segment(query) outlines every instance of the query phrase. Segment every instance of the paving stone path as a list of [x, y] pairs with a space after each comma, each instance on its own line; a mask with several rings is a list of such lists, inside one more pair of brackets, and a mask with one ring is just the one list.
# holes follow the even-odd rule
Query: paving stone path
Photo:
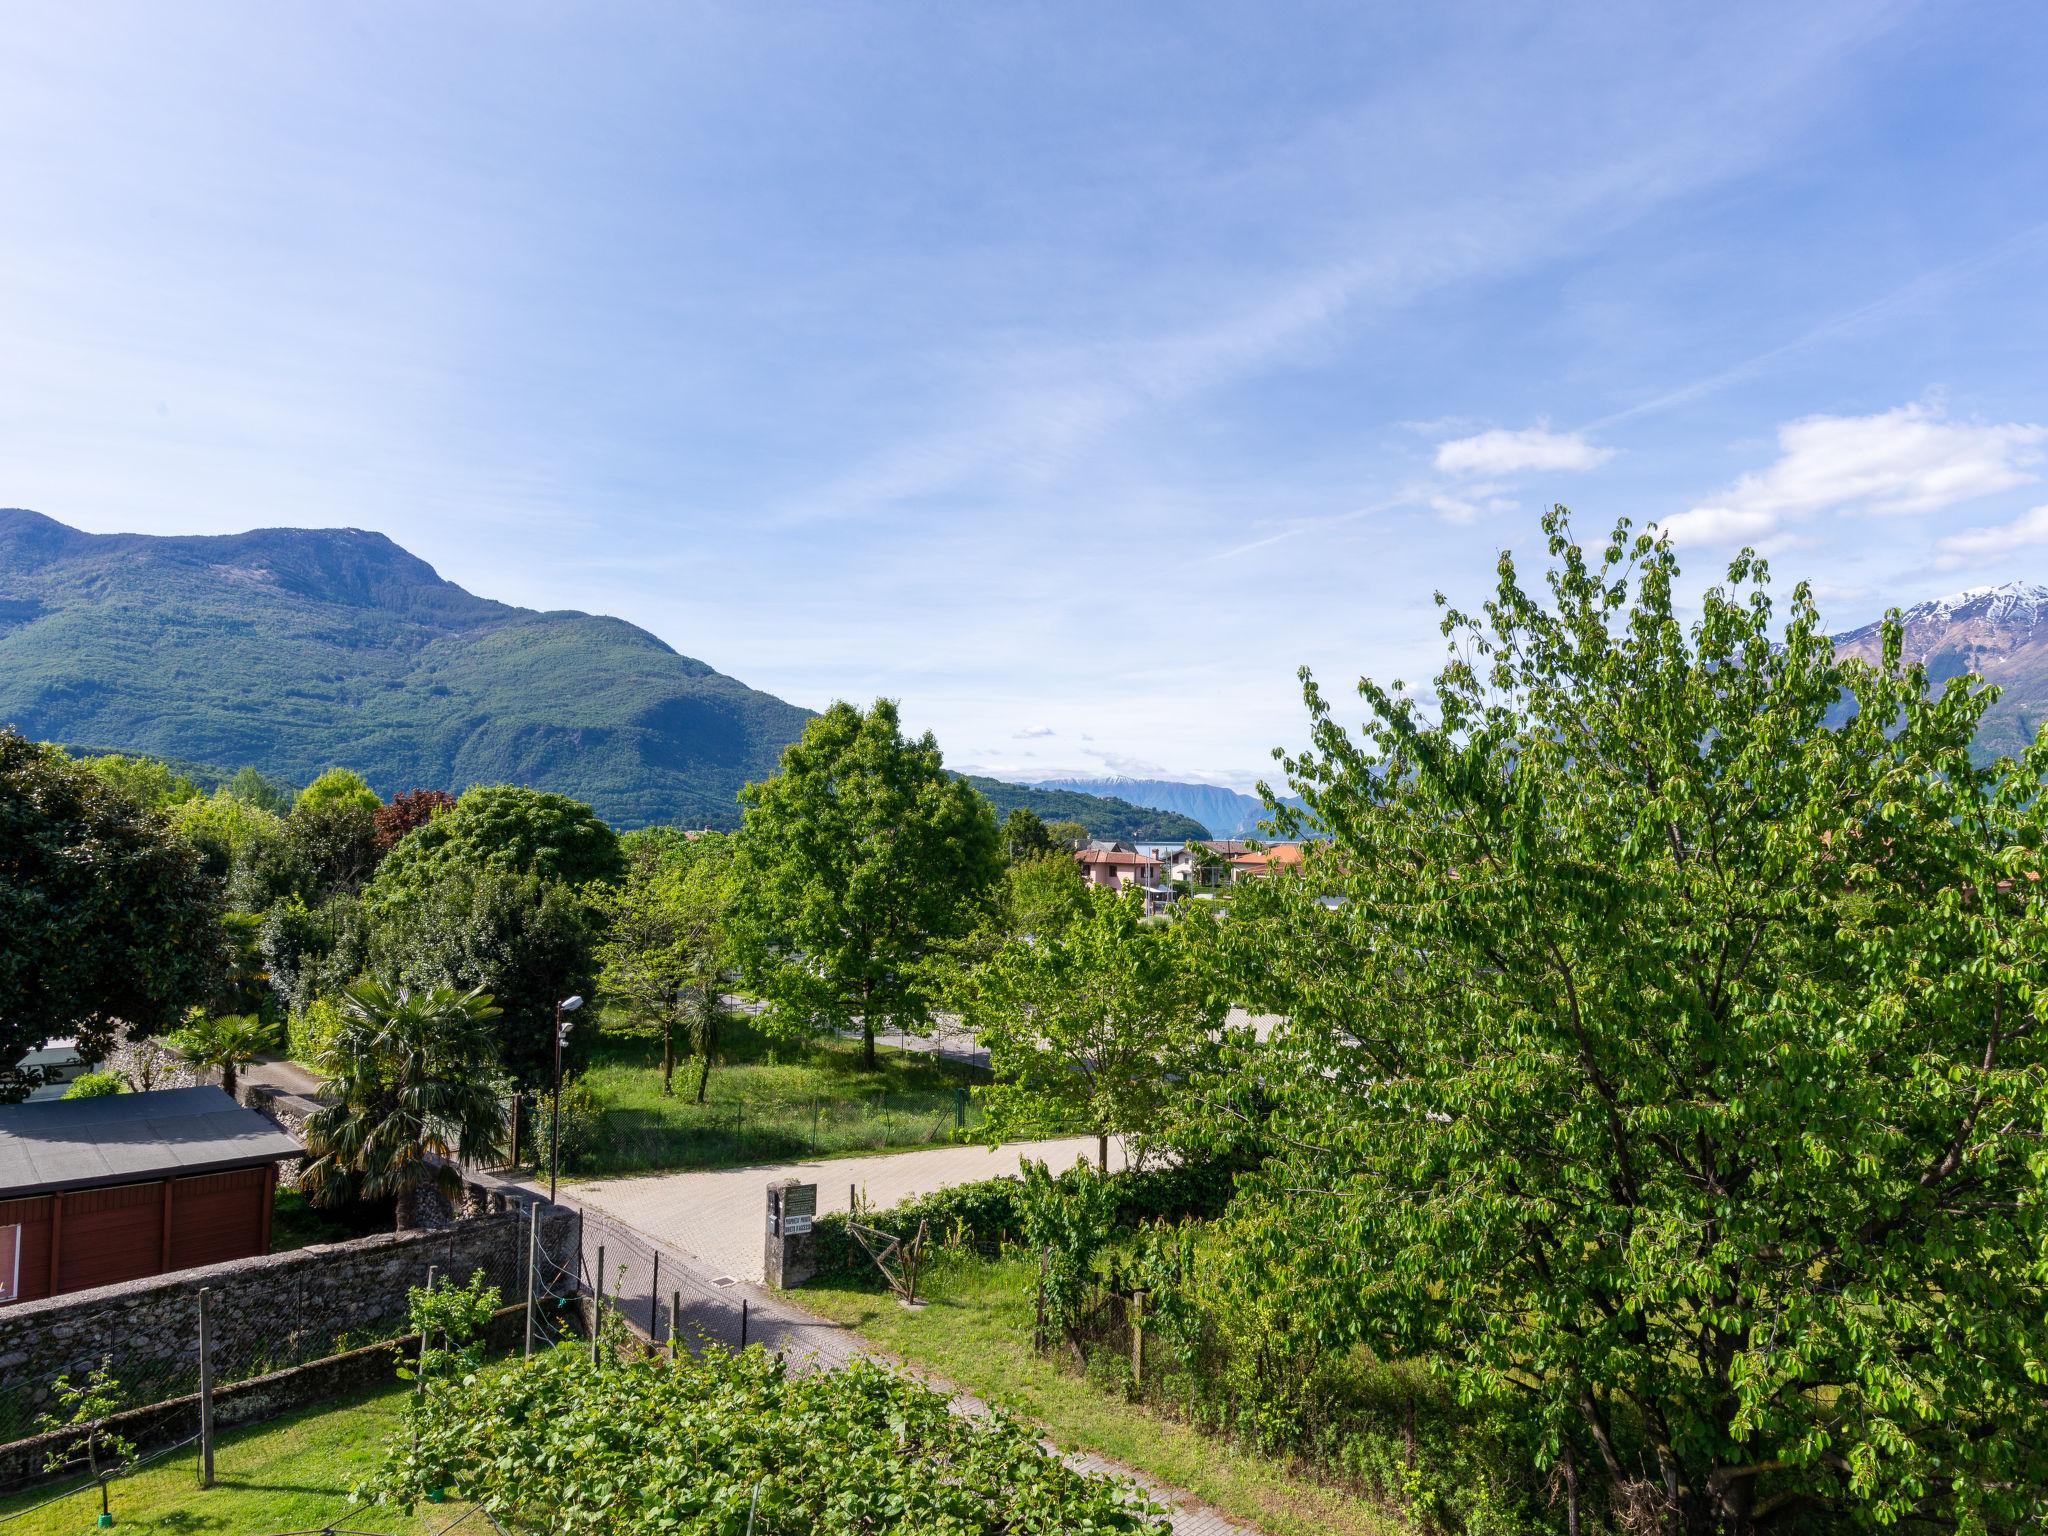
[[[846, 1210], [850, 1185], [865, 1190], [863, 1200], [879, 1208], [951, 1185], [1013, 1173], [1024, 1156], [1044, 1160], [1057, 1169], [1097, 1151], [1093, 1137], [996, 1147], [960, 1147], [742, 1169], [660, 1175], [564, 1185], [560, 1200], [584, 1213], [586, 1266], [601, 1243], [612, 1265], [631, 1264], [645, 1278], [658, 1258], [662, 1301], [660, 1326], [667, 1331], [667, 1296], [680, 1292], [682, 1337], [713, 1339], [735, 1347], [741, 1342], [743, 1303], [747, 1339], [791, 1358], [831, 1369], [862, 1355], [904, 1364], [870, 1347], [853, 1331], [815, 1316], [761, 1285], [767, 1183], [788, 1176], [819, 1183], [819, 1211]], [[1255, 1528], [1229, 1519], [1192, 1497], [1098, 1456], [1069, 1455], [1076, 1467], [1125, 1478], [1167, 1510], [1176, 1536], [1259, 1536]], [[941, 1379], [912, 1370], [951, 1397], [958, 1412], [986, 1414], [987, 1404]]]

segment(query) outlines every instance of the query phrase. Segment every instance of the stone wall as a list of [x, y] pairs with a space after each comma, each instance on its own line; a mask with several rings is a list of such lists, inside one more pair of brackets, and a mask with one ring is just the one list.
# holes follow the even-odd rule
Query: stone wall
[[[225, 1382], [259, 1375], [405, 1332], [408, 1288], [425, 1284], [430, 1266], [460, 1284], [479, 1268], [511, 1301], [523, 1299], [529, 1225], [523, 1208], [506, 1209], [505, 1194], [492, 1191], [483, 1202], [500, 1209], [432, 1231], [391, 1234], [245, 1259], [0, 1308], [0, 1440], [25, 1436], [52, 1399], [52, 1384], [60, 1374], [80, 1375], [105, 1359], [129, 1400], [139, 1404], [174, 1397], [197, 1387], [198, 1293], [207, 1289], [216, 1379]], [[581, 1220], [569, 1209], [539, 1202], [541, 1245], [567, 1267], [577, 1263]]]
[[141, 1036], [131, 1038], [125, 1037], [113, 1047], [105, 1061], [98, 1064], [95, 1070], [115, 1072], [125, 1078], [135, 1091], [161, 1090], [214, 1084], [217, 1073], [192, 1067], [177, 1053], [155, 1038]]
[[[346, 1400], [394, 1383], [399, 1361], [416, 1356], [420, 1339], [414, 1334], [332, 1355], [314, 1362], [215, 1389], [214, 1418], [216, 1435], [305, 1407]], [[141, 1455], [176, 1444], [197, 1435], [201, 1407], [197, 1394], [188, 1394], [110, 1417], [107, 1428], [133, 1443]], [[52, 1451], [67, 1451], [79, 1436], [76, 1430], [57, 1430], [0, 1446], [0, 1494], [41, 1483], [70, 1481], [82, 1475], [75, 1465], [51, 1474], [46, 1463]], [[524, 1306], [501, 1309], [484, 1333], [487, 1343], [495, 1349], [517, 1349], [524, 1335]]]

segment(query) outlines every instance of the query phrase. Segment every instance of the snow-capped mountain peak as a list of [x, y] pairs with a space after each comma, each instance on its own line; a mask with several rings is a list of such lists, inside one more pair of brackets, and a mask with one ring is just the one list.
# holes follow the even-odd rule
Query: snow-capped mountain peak
[[1979, 620], [1995, 625], [2032, 627], [2048, 619], [2048, 584], [2016, 580], [1994, 585], [1978, 586], [1915, 605], [1902, 613], [1906, 623], [1951, 624]]

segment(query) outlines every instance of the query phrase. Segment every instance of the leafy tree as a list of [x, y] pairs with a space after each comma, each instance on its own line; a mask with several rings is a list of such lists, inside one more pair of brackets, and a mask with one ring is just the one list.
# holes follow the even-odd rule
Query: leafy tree
[[199, 798], [201, 792], [191, 780], [156, 758], [115, 753], [80, 759], [81, 764], [113, 787], [149, 809], [158, 811]]
[[1063, 849], [1011, 864], [1004, 874], [997, 910], [1007, 937], [1054, 933], [1066, 927], [1084, 908], [1087, 889], [1074, 858]]
[[[590, 990], [595, 977], [595, 932], [591, 914], [576, 893], [560, 882], [487, 864], [449, 861], [430, 886], [403, 899], [366, 900], [353, 921], [361, 923], [360, 951], [347, 931], [336, 934], [335, 956], [360, 954], [359, 967], [391, 987], [481, 989], [490, 992], [502, 1015], [496, 1054], [519, 1082], [528, 1086], [547, 1081], [551, 1073], [554, 1004], [565, 996]], [[321, 969], [330, 982], [342, 969], [331, 956]]]
[[310, 799], [310, 787], [284, 823], [287, 840], [302, 872], [301, 891], [316, 901], [357, 892], [376, 869], [382, 852], [377, 823], [379, 812], [365, 807], [360, 801], [340, 796]]
[[1067, 847], [1076, 844], [1084, 844], [1090, 840], [1090, 834], [1086, 826], [1076, 820], [1062, 820], [1046, 824], [1046, 834], [1054, 846]]
[[42, 1470], [56, 1475], [83, 1461], [98, 1488], [102, 1505], [100, 1525], [111, 1525], [109, 1490], [112, 1480], [137, 1461], [137, 1446], [109, 1426], [108, 1421], [122, 1406], [121, 1384], [112, 1374], [110, 1355], [92, 1368], [83, 1382], [75, 1382], [68, 1374], [57, 1377], [52, 1389], [63, 1414], [39, 1414], [39, 1425], [47, 1432], [77, 1431], [76, 1437], [49, 1450]]
[[1099, 1166], [1106, 1172], [1108, 1137], [1122, 1136], [1141, 1158], [1167, 1125], [1169, 1104], [1222, 1018], [1205, 987], [1193, 919], [1161, 929], [1145, 928], [1142, 892], [1085, 887], [1076, 898], [1074, 915], [1061, 927], [1013, 940], [997, 951], [972, 980], [965, 1011], [997, 1079], [986, 1092], [988, 1134], [997, 1140], [1042, 1123], [1046, 1106], [1056, 1106], [1097, 1130]]
[[399, 840], [379, 872], [378, 886], [385, 891], [415, 891], [433, 883], [440, 869], [453, 862], [492, 866], [574, 886], [617, 879], [622, 868], [617, 834], [586, 805], [562, 795], [505, 785], [470, 788], [451, 808]]
[[680, 837], [634, 840], [629, 844], [626, 875], [616, 886], [600, 888], [595, 907], [604, 921], [604, 937], [598, 948], [602, 987], [660, 1034], [663, 1044], [663, 1093], [672, 1093], [675, 1032], [682, 1027], [699, 1062], [696, 1099], [703, 1103], [720, 1030], [727, 1017], [723, 997], [729, 980], [727, 920], [734, 892], [732, 840], [713, 834], [691, 841]]
[[291, 788], [268, 778], [252, 766], [243, 766], [217, 791], [280, 817], [292, 810], [295, 795]]
[[974, 790], [945, 771], [935, 739], [904, 740], [894, 702], [879, 699], [867, 713], [841, 701], [807, 725], [801, 738], [785, 751], [778, 775], [743, 790], [741, 928], [748, 938], [748, 970], [785, 1020], [841, 1032], [860, 1022], [865, 1064], [874, 1067], [877, 1022], [907, 1027], [929, 1016], [934, 982], [922, 964], [935, 948], [972, 930], [1002, 865], [992, 810]]
[[227, 790], [220, 790], [208, 798], [181, 803], [172, 812], [173, 823], [204, 855], [208, 872], [224, 884], [231, 910], [259, 912], [286, 894], [299, 891], [308, 881], [299, 851], [293, 846], [281, 816]]
[[1011, 810], [1002, 823], [999, 836], [1007, 858], [1012, 864], [1041, 856], [1054, 850], [1054, 842], [1045, 824], [1038, 815], [1027, 807], [1019, 806]]
[[341, 806], [352, 807], [374, 816], [383, 803], [361, 775], [349, 769], [336, 767], [322, 772], [298, 794], [292, 808], [295, 812]]
[[460, 1185], [453, 1160], [493, 1155], [502, 1146], [507, 1119], [497, 1082], [493, 1000], [479, 990], [394, 990], [365, 979], [343, 993], [341, 1025], [316, 1064], [328, 1079], [323, 1104], [306, 1120], [303, 1183], [315, 1204], [333, 1206], [361, 1198], [394, 1198], [398, 1231], [415, 1225], [421, 1191], [436, 1186], [448, 1191]]
[[13, 1065], [52, 1037], [75, 1036], [88, 1060], [105, 1057], [121, 1024], [146, 1033], [169, 1026], [212, 993], [221, 971], [220, 896], [198, 853], [165, 820], [52, 749], [0, 729], [0, 990], [0, 1098], [20, 1098], [36, 1085]]
[[238, 1070], [264, 1055], [278, 1050], [283, 1034], [276, 1023], [251, 1014], [200, 1015], [165, 1041], [191, 1066], [204, 1070], [218, 1070], [221, 1075], [220, 1087], [231, 1098], [238, 1098]]
[[407, 834], [423, 826], [455, 805], [455, 797], [446, 790], [419, 788], [397, 794], [376, 812], [375, 827], [377, 845], [381, 852], [388, 852]]
[[1881, 665], [1837, 659], [1803, 584], [1775, 631], [1765, 567], [1745, 551], [1688, 626], [1678, 618], [1672, 550], [1620, 525], [1604, 548], [1579, 549], [1560, 508], [1549, 517], [1548, 599], [1524, 586], [1511, 555], [1481, 616], [1446, 613], [1451, 652], [1426, 712], [1399, 684], [1360, 683], [1368, 720], [1354, 739], [1305, 674], [1314, 746], [1285, 765], [1311, 816], [1335, 839], [1312, 873], [1247, 889], [1222, 927], [1247, 998], [1290, 1018], [1255, 1069], [1272, 1109], [1274, 1163], [1242, 1188], [1229, 1255], [1246, 1293], [1268, 1298], [1275, 1327], [1425, 1358], [1465, 1396], [1517, 1418], [1574, 1503], [1582, 1486], [1629, 1530], [1843, 1529], [1909, 1522], [1976, 1531], [2037, 1526], [2048, 1514], [2048, 1295], [2040, 1134], [2048, 1106], [2043, 1030], [2045, 736], [2015, 761], [1976, 766], [1969, 748], [1992, 691], [1902, 664], [1897, 617], [1886, 622]]

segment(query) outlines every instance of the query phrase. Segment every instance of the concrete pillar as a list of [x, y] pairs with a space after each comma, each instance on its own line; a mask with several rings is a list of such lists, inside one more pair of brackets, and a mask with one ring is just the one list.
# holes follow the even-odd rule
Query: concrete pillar
[[812, 1278], [816, 1271], [815, 1235], [812, 1228], [817, 1207], [817, 1185], [803, 1184], [794, 1179], [783, 1179], [770, 1184], [767, 1190], [765, 1270], [765, 1284], [776, 1289], [795, 1287]]

